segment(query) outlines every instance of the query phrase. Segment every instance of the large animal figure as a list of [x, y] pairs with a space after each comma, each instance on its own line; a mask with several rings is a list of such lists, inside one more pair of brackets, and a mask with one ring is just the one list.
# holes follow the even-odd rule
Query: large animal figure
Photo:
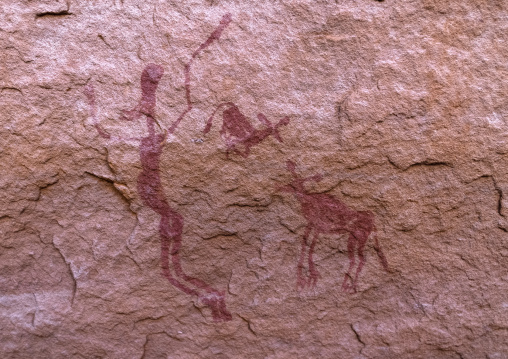
[[[292, 193], [300, 203], [303, 215], [308, 222], [302, 239], [300, 256], [297, 269], [297, 286], [303, 288], [308, 285], [315, 286], [320, 275], [315, 266], [313, 259], [314, 250], [320, 234], [335, 234], [348, 233], [347, 247], [349, 260], [349, 266], [342, 285], [343, 290], [356, 292], [358, 279], [365, 262], [364, 248], [370, 235], [374, 235], [374, 246], [384, 270], [389, 271], [386, 258], [379, 245], [377, 237], [373, 214], [369, 211], [355, 211], [336, 198], [328, 194], [316, 193], [308, 193], [303, 184], [308, 181], [320, 181], [323, 177], [319, 175], [305, 178], [300, 177], [296, 172], [296, 165], [291, 161], [287, 161], [287, 168], [294, 175], [291, 183], [280, 188], [281, 191]], [[307, 256], [308, 272], [307, 279], [304, 275], [305, 261]], [[354, 274], [352, 273], [356, 263], [355, 256], [358, 256], [359, 263]]]

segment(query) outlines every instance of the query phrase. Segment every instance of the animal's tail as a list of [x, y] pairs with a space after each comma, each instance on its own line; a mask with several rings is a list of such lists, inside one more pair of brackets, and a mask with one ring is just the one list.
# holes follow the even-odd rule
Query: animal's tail
[[382, 265], [387, 272], [391, 272], [390, 271], [387, 260], [379, 244], [378, 238], [377, 236], [377, 232], [374, 228], [374, 248], [376, 251], [378, 255], [380, 261]]
[[279, 142], [283, 142], [278, 129], [281, 126], [285, 126], [289, 124], [290, 120], [290, 118], [286, 116], [277, 123], [273, 128], [273, 135]]

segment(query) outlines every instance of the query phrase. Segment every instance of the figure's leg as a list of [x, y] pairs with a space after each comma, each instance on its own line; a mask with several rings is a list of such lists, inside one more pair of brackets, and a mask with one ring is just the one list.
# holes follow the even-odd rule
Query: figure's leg
[[169, 210], [170, 213], [164, 216], [164, 220], [168, 222], [168, 223], [165, 229], [165, 233], [170, 239], [170, 251], [172, 267], [176, 276], [184, 281], [208, 292], [218, 292], [203, 281], [193, 277], [189, 276], [183, 271], [180, 260], [179, 252], [181, 248], [182, 244], [183, 218], [177, 213]]
[[214, 321], [227, 321], [232, 320], [232, 314], [227, 310], [225, 301], [224, 292], [220, 292], [201, 280], [187, 275], [184, 272], [181, 266], [179, 254], [178, 252], [181, 245], [181, 237], [180, 235], [172, 239], [174, 240], [171, 252], [173, 268], [177, 277], [182, 279], [186, 282], [191, 284], [200, 289], [204, 290], [205, 293], [199, 293], [195, 290], [193, 294], [197, 296], [199, 300], [211, 310]]
[[176, 277], [181, 279], [185, 282], [205, 291], [207, 293], [200, 293], [196, 290], [193, 290], [193, 294], [197, 296], [203, 303], [211, 309], [213, 317], [215, 321], [228, 321], [232, 319], [232, 317], [225, 304], [224, 292], [220, 292], [209, 285], [205, 282], [197, 278], [188, 275], [183, 271], [180, 260], [179, 251], [182, 245], [183, 218], [178, 213], [171, 213], [171, 226], [170, 231], [172, 235], [171, 240], [171, 248], [170, 252], [172, 259], [172, 266], [175, 273]]
[[[344, 277], [344, 282], [343, 280], [342, 288], [344, 291], [348, 291], [352, 289], [354, 290], [353, 287], [353, 282], [351, 274], [352, 269], [354, 268], [355, 262], [355, 255], [356, 239], [352, 233], [350, 233], [348, 239], [348, 243], [347, 245], [349, 261], [349, 267], [347, 272]], [[347, 283], [351, 281], [351, 284]]]
[[311, 231], [311, 226], [309, 225], [306, 229], [302, 239], [301, 246], [300, 256], [297, 268], [297, 288], [305, 288], [307, 282], [304, 278], [303, 269], [304, 271], [304, 262], [307, 250], [307, 248], [308, 238]]
[[200, 294], [195, 290], [186, 286], [176, 279], [171, 273], [169, 265], [169, 260], [170, 248], [172, 240], [168, 234], [169, 230], [169, 219], [164, 216], [161, 218], [160, 227], [161, 251], [161, 261], [162, 273], [165, 278], [174, 286], [186, 293], [186, 294], [198, 296]]
[[203, 281], [197, 278], [188, 275], [183, 271], [180, 260], [179, 254], [179, 250], [181, 246], [181, 235], [172, 238], [171, 254], [172, 260], [172, 264], [176, 277], [180, 278], [184, 281], [204, 290], [208, 293], [218, 293], [218, 291], [213, 288], [209, 285]]
[[315, 266], [313, 259], [313, 254], [316, 243], [318, 238], [319, 232], [315, 231], [312, 242], [309, 248], [308, 261], [309, 273], [309, 277], [308, 282], [310, 287], [315, 287], [315, 286], [320, 275]]

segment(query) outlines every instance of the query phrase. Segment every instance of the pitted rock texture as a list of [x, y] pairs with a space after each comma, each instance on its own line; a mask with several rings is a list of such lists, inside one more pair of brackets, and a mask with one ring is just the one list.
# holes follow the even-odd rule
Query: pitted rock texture
[[116, 0], [53, 1], [3, 0], [0, 9], [0, 358], [508, 358], [508, 4], [505, 0], [325, 1], [203, 1], [183, 2]]

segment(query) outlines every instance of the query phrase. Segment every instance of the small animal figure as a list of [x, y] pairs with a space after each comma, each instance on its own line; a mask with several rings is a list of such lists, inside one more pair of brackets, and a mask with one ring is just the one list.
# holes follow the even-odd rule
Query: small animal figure
[[[258, 129], [254, 128], [246, 117], [242, 114], [237, 106], [231, 102], [226, 102], [218, 105], [216, 109], [211, 115], [203, 132], [207, 134], [211, 129], [213, 117], [218, 110], [224, 107], [223, 116], [223, 124], [220, 133], [227, 146], [226, 155], [228, 159], [231, 151], [235, 152], [245, 158], [249, 155], [251, 147], [261, 143], [267, 136], [272, 135], [280, 142], [282, 142], [278, 129], [281, 126], [289, 124], [290, 119], [287, 116], [280, 120], [274, 127], [264, 114], [260, 113], [257, 116], [258, 120], [267, 127], [263, 129]], [[243, 146], [243, 153], [237, 146]]]
[[[369, 211], [355, 211], [336, 198], [328, 194], [316, 193], [309, 193], [304, 187], [304, 183], [308, 181], [320, 181], [323, 176], [317, 175], [305, 178], [300, 177], [296, 172], [296, 166], [294, 162], [287, 160], [287, 169], [292, 173], [293, 179], [291, 183], [280, 188], [281, 191], [293, 193], [301, 205], [303, 215], [308, 222], [302, 240], [300, 256], [297, 269], [297, 288], [304, 288], [308, 285], [314, 287], [320, 275], [315, 266], [313, 259], [313, 254], [319, 235], [323, 233], [332, 234], [349, 233], [347, 246], [349, 261], [349, 266], [342, 285], [342, 290], [350, 292], [356, 292], [358, 279], [365, 262], [364, 248], [370, 235], [374, 234], [374, 246], [384, 270], [389, 271], [387, 260], [378, 243], [373, 213]], [[305, 257], [307, 257], [308, 269], [308, 276], [304, 278]], [[356, 261], [354, 255], [358, 256], [359, 262], [354, 276], [353, 271]], [[308, 240], [313, 233], [312, 242]]]

